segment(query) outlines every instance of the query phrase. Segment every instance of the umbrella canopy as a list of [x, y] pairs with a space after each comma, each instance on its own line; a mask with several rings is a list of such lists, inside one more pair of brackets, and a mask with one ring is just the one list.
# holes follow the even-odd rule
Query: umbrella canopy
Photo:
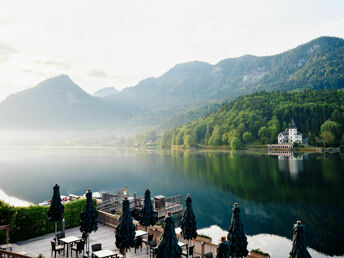
[[116, 243], [117, 248], [121, 249], [121, 250], [136, 246], [135, 245], [135, 227], [133, 223], [130, 211], [129, 202], [129, 201], [126, 196], [122, 204], [123, 208], [122, 209], [122, 215], [120, 219], [120, 223], [115, 232], [116, 240], [115, 245]]
[[145, 192], [144, 205], [139, 214], [139, 221], [140, 225], [147, 227], [151, 225], [155, 225], [157, 221], [157, 217], [155, 213], [154, 212], [152, 203], [150, 195], [150, 191], [149, 188], [146, 188]]
[[168, 214], [165, 219], [163, 227], [164, 227], [164, 231], [162, 236], [161, 241], [157, 249], [157, 258], [180, 258], [182, 253], [182, 249], [181, 248], [178, 244], [178, 240], [175, 233], [175, 222], [173, 216], [170, 214]]
[[230, 253], [233, 258], [245, 257], [248, 255], [247, 244], [247, 239], [245, 234], [244, 231], [243, 225], [240, 220], [240, 209], [237, 203], [235, 203], [232, 209], [233, 215], [232, 213], [231, 223], [227, 237], [230, 247]]
[[91, 233], [92, 231], [96, 231], [98, 228], [97, 224], [98, 220], [98, 213], [94, 206], [94, 204], [92, 198], [92, 193], [89, 189], [86, 195], [86, 202], [85, 206], [83, 210], [80, 214], [80, 231], [84, 233]]
[[51, 204], [49, 209], [48, 212], [48, 220], [51, 222], [57, 222], [62, 220], [63, 219], [64, 207], [61, 201], [60, 193], [59, 189], [61, 188], [56, 184], [53, 188], [53, 196], [51, 200]]
[[226, 241], [226, 237], [225, 236], [221, 238], [221, 242], [222, 241], [218, 246], [217, 249], [217, 253], [216, 258], [229, 258], [230, 256], [230, 247], [228, 241]]
[[297, 221], [297, 223], [295, 224], [293, 229], [292, 250], [291, 250], [289, 258], [310, 258], [311, 256], [307, 250], [307, 248], [305, 242], [304, 231], [304, 227], [301, 223], [301, 221]]
[[197, 224], [195, 216], [193, 211], [192, 204], [192, 200], [190, 194], [188, 194], [185, 201], [186, 205], [183, 216], [181, 222], [181, 229], [182, 229], [181, 233], [184, 239], [190, 240], [196, 238], [198, 234], [197, 233]]

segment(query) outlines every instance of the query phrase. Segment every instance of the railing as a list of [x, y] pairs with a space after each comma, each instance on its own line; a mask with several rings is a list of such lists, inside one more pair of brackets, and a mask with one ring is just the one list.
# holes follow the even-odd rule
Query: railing
[[[195, 238], [197, 239], [191, 241], [191, 245], [194, 245], [194, 253], [199, 255], [203, 258], [205, 253], [210, 252], [212, 252], [215, 258], [216, 253], [217, 245], [211, 243], [209, 239], [205, 239], [200, 237]], [[116, 214], [111, 214], [103, 211], [99, 211], [98, 214], [98, 219], [99, 223], [101, 223], [106, 226], [115, 227], [119, 226], [119, 221], [120, 215]], [[147, 228], [148, 232], [149, 233], [154, 235], [154, 239], [158, 241], [158, 243], [163, 233], [163, 228], [160, 226], [156, 225]], [[146, 230], [146, 228], [140, 225], [137, 221], [133, 221], [134, 224], [137, 230], [139, 229], [142, 230]], [[187, 241], [183, 239], [181, 235], [180, 234], [176, 234], [179, 240], [179, 241], [187, 243]]]
[[175, 195], [177, 196], [167, 197], [165, 199], [165, 207], [166, 209], [177, 204], [182, 204], [182, 195]]
[[20, 254], [9, 251], [3, 250], [0, 249], [0, 257], [3, 258], [32, 258], [32, 257], [25, 255]]

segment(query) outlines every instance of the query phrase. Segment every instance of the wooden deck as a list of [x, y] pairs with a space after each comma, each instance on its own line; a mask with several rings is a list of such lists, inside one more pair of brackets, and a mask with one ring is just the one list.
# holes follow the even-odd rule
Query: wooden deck
[[[24, 241], [18, 242], [13, 246], [13, 252], [26, 252], [28, 256], [37, 257], [40, 253], [45, 257], [51, 257], [51, 246], [50, 241], [54, 238], [54, 233], [53, 233]], [[113, 251], [118, 250], [115, 246], [115, 236], [114, 229], [110, 227], [104, 226], [98, 223], [98, 228], [97, 232], [93, 232], [90, 235], [90, 245], [97, 243], [102, 243], [102, 249], [108, 249]], [[143, 249], [141, 253], [140, 248], [135, 255], [134, 251], [127, 253], [127, 257], [135, 257], [148, 258], [150, 254], [146, 254], [146, 249], [143, 244]], [[71, 229], [66, 230], [66, 237], [71, 236], [82, 237], [78, 226]], [[57, 257], [63, 257], [64, 257], [62, 251], [60, 256], [57, 253]], [[72, 257], [76, 257], [74, 252]], [[83, 257], [80, 254], [79, 257]]]

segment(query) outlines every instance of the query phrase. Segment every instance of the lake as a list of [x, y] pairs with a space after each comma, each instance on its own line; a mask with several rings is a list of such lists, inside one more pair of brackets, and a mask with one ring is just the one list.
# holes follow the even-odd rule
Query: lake
[[291, 243], [287, 246], [283, 240], [291, 239], [293, 224], [299, 219], [305, 224], [307, 245], [316, 251], [312, 253], [313, 257], [324, 257], [320, 254], [343, 256], [344, 252], [343, 232], [344, 228], [344, 158], [342, 154], [309, 154], [286, 158], [241, 151], [231, 152], [197, 151], [184, 152], [180, 151], [152, 151], [128, 149], [96, 148], [1, 148], [0, 153], [0, 189], [6, 198], [14, 197], [32, 202], [40, 202], [51, 198], [53, 184], [58, 183], [61, 187], [61, 194], [66, 195], [72, 193], [81, 195], [89, 188], [93, 191], [112, 191], [127, 186], [130, 193], [136, 192], [138, 196], [143, 196], [145, 187], [150, 187], [153, 195], [163, 194], [167, 196], [190, 193], [193, 199], [193, 205], [199, 228], [205, 228], [215, 225], [219, 226], [216, 231], [227, 230], [230, 222], [232, 204], [237, 201], [241, 208], [241, 216], [248, 239], [256, 242], [271, 248], [264, 239], [274, 239], [275, 249], [270, 252], [283, 249], [285, 253], [291, 249]]

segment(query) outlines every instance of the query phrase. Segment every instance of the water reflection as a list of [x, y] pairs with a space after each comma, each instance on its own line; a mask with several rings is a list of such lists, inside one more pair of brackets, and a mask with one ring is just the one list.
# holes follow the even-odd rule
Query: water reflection
[[291, 238], [293, 225], [298, 218], [306, 225], [307, 242], [309, 246], [316, 250], [329, 255], [344, 255], [342, 236], [344, 212], [344, 175], [341, 171], [344, 164], [343, 157], [339, 154], [327, 156], [325, 160], [322, 155], [308, 155], [299, 160], [281, 160], [276, 156], [243, 152], [200, 152], [158, 151], [152, 152], [118, 149], [76, 149], [14, 150], [0, 149], [0, 188], [10, 195], [34, 202], [42, 201], [51, 198], [51, 186], [58, 182], [61, 186], [61, 194], [66, 195], [70, 193], [83, 194], [88, 187], [95, 191], [110, 191], [128, 186], [129, 191], [142, 195], [146, 186], [150, 187], [153, 195], [162, 194], [166, 196], [191, 193], [194, 207], [200, 229], [216, 224], [226, 231], [230, 223], [231, 209], [234, 202], [239, 202], [242, 209], [242, 217], [247, 235], [255, 235], [265, 233]]
[[290, 174], [290, 178], [295, 181], [296, 180], [298, 179], [299, 172], [302, 172], [303, 170], [303, 161], [305, 156], [306, 158], [306, 155], [301, 155], [297, 156], [293, 153], [290, 153], [290, 155], [278, 155], [278, 163], [280, 171], [282, 171]]

